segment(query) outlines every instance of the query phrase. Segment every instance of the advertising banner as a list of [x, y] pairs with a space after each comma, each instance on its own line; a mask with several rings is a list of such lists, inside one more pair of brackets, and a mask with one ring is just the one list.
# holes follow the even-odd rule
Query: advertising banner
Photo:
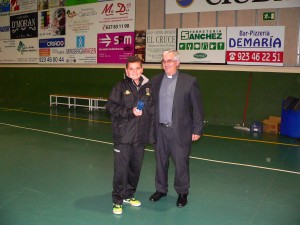
[[66, 0], [66, 6], [82, 5], [83, 4], [95, 3], [98, 1], [96, 0]]
[[10, 0], [0, 0], [0, 15], [1, 13], [10, 12]]
[[65, 5], [65, 0], [38, 0], [38, 10], [44, 10], [53, 8], [64, 7]]
[[101, 2], [112, 1], [116, 1], [114, 0], [66, 0], [66, 5], [69, 6], [79, 5], [92, 3]]
[[66, 46], [66, 63], [97, 63], [97, 36], [100, 17], [100, 7], [101, 3], [94, 3], [90, 4], [68, 7], [67, 10], [67, 25]]
[[287, 8], [300, 7], [300, 0], [166, 0], [165, 7], [166, 5], [166, 14], [178, 13], [201, 12], [211, 11], [240, 10], [255, 9], [259, 9], [268, 8], [266, 9], [275, 8]]
[[16, 40], [0, 40], [0, 63], [16, 63]]
[[55, 38], [39, 39], [39, 63], [65, 63], [65, 38], [63, 37], [57, 37]]
[[113, 0], [115, 1], [109, 1], [101, 2], [99, 28], [98, 27], [99, 33], [105, 33], [126, 32], [133, 32], [135, 29], [135, 1], [133, 0], [125, 0], [119, 1]]
[[145, 62], [145, 56], [146, 40], [146, 30], [136, 30], [135, 33], [135, 49], [134, 54], [139, 57], [142, 61], [143, 62]]
[[29, 39], [16, 40], [16, 47], [17, 45], [16, 51], [16, 55], [17, 63], [38, 63], [38, 38], [27, 38]]
[[66, 12], [65, 8], [54, 8], [56, 9], [51, 9], [38, 12], [38, 18], [39, 16], [38, 22], [39, 32], [39, 38], [51, 38], [54, 36], [61, 36], [66, 34]]
[[10, 0], [10, 13], [13, 14], [23, 14], [25, 13], [37, 11], [37, 0]]
[[100, 3], [100, 18], [98, 26], [97, 45], [97, 63], [125, 63], [129, 55], [134, 55], [135, 29], [135, 0], [129, 0], [117, 1], [113, 1], [105, 1]]
[[228, 64], [258, 65], [279, 66], [283, 66], [284, 46], [284, 42], [285, 26], [263, 26], [261, 27], [227, 27], [227, 45], [226, 60]]
[[183, 29], [185, 28], [178, 29], [177, 36], [177, 49], [180, 53], [180, 61], [184, 63], [225, 63], [225, 57], [226, 27], [213, 27], [211, 28], [189, 28]]
[[65, 38], [66, 30], [66, 10], [63, 6], [63, 8], [57, 8], [40, 11], [38, 12], [39, 16], [39, 63], [66, 63], [65, 52], [66, 42]]
[[3, 39], [10, 39], [10, 18], [8, 13], [4, 13], [0, 14], [0, 22], [1, 20], [0, 27], [0, 40]]
[[28, 39], [16, 40], [18, 39], [12, 40], [0, 40], [0, 63], [37, 63], [38, 61], [38, 39], [36, 38], [26, 38]]
[[36, 12], [33, 13], [23, 14], [20, 15], [10, 16], [10, 33], [11, 39], [31, 38], [39, 36], [38, 35], [38, 17]]
[[147, 30], [146, 33], [146, 62], [161, 62], [162, 56], [162, 52], [165, 50], [176, 49], [176, 29], [160, 29], [156, 30]]
[[114, 33], [102, 34], [98, 34], [98, 46], [97, 44], [98, 52], [98, 57], [97, 61], [99, 64], [106, 63], [125, 63], [128, 57], [129, 56], [134, 55], [134, 45], [135, 33], [133, 32], [124, 32], [120, 33]]

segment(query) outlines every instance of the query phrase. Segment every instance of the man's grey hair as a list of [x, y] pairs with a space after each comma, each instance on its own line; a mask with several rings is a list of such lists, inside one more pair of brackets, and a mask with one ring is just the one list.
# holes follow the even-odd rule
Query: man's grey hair
[[180, 56], [178, 51], [173, 49], [169, 50], [167, 50], [163, 51], [162, 56], [166, 55], [164, 54], [173, 53], [174, 54], [174, 58], [179, 62], [180, 60]]

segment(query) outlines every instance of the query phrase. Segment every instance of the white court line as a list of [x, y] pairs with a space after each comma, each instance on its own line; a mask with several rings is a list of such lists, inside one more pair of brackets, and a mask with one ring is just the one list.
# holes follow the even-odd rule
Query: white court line
[[218, 163], [225, 164], [240, 166], [247, 167], [262, 169], [267, 170], [282, 172], [287, 173], [296, 174], [300, 175], [300, 172], [285, 170], [280, 169], [272, 168], [265, 167], [252, 165], [248, 164], [244, 164], [229, 162], [222, 161], [216, 160], [207, 159], [203, 158], [190, 156], [190, 158], [195, 159], [206, 161]]
[[[285, 170], [273, 168], [264, 167], [247, 164], [236, 163], [209, 159], [197, 157], [190, 156], [191, 159], [195, 159], [199, 160], [212, 162], [217, 163], [232, 165], [239, 166], [255, 168], [260, 169], [275, 171], [280, 172], [295, 174], [300, 175], [300, 172]], [[100, 143], [105, 144], [113, 145], [113, 143], [107, 142], [91, 139], [85, 138], [69, 135], [59, 133], [48, 131], [32, 128], [24, 127], [11, 124], [1, 123], [0, 124], [1, 125], [8, 126], [17, 128], [29, 130], [38, 132], [50, 134], [60, 136], [71, 138], [88, 141]], [[149, 149], [145, 149], [145, 150], [150, 152], [154, 152], [154, 150]]]
[[24, 127], [11, 124], [1, 123], [0, 124], [1, 125], [3, 125], [17, 128], [29, 130], [34, 131], [50, 134], [66, 137], [77, 139], [88, 141], [101, 143], [106, 144], [113, 145], [113, 143], [107, 142], [91, 139], [84, 138], [70, 135], [62, 134], [54, 132], [48, 131], [32, 128]]

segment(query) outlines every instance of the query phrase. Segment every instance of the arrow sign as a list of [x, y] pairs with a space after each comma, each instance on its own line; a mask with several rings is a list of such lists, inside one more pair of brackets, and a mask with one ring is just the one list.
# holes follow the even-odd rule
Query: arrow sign
[[99, 43], [103, 43], [107, 45], [106, 46], [107, 48], [110, 43], [111, 43], [111, 39], [106, 33], [106, 38], [101, 38], [99, 39]]

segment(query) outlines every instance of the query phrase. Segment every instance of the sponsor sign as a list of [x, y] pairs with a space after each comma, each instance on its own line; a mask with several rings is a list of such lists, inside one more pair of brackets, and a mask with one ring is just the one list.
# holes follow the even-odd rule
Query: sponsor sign
[[8, 14], [9, 13], [2, 13], [4, 14], [0, 14], [0, 22], [1, 20], [0, 27], [0, 40], [3, 39], [10, 39], [10, 18]]
[[38, 17], [39, 17], [38, 21], [39, 33], [39, 38], [50, 38], [54, 36], [61, 36], [66, 34], [66, 9], [64, 8], [54, 8], [56, 9], [51, 9], [38, 12]]
[[135, 50], [134, 54], [139, 57], [142, 61], [143, 62], [145, 62], [145, 56], [146, 40], [146, 30], [136, 30], [135, 33]]
[[34, 13], [22, 14], [20, 15], [10, 16], [10, 31], [11, 39], [30, 38], [39, 36], [38, 35], [38, 17], [36, 12]]
[[277, 66], [283, 66], [284, 46], [284, 40], [285, 26], [266, 26], [264, 27], [228, 27], [227, 34], [227, 45], [226, 60], [228, 64], [260, 65]]
[[53, 38], [51, 39], [40, 39], [39, 42], [39, 48], [56, 48], [65, 47], [65, 38]]
[[68, 32], [66, 36], [66, 63], [97, 63], [97, 36], [99, 25], [100, 11], [101, 3], [94, 3], [90, 4], [68, 7], [67, 10], [67, 28]]
[[131, 32], [135, 30], [135, 1], [133, 0], [124, 0], [122, 1], [106, 1], [101, 3], [100, 11], [99, 32], [102, 33], [126, 32]]
[[214, 28], [195, 28], [187, 29], [189, 28], [183, 29], [185, 28], [178, 29], [177, 36], [177, 49], [180, 53], [180, 61], [184, 63], [225, 63], [225, 57], [226, 27], [216, 27]]
[[147, 30], [146, 33], [146, 62], [161, 62], [162, 56], [162, 52], [165, 50], [172, 49], [176, 49], [176, 29], [160, 29], [158, 30]]
[[43, 39], [39, 39], [39, 63], [65, 63], [65, 39], [64, 37], [61, 37], [57, 38], [53, 38]]
[[38, 10], [44, 10], [52, 8], [63, 7], [65, 6], [65, 0], [38, 0]]
[[66, 5], [69, 6], [79, 5], [91, 3], [101, 2], [112, 1], [116, 1], [114, 0], [66, 0]]
[[16, 63], [16, 60], [17, 62], [15, 55], [16, 57], [16, 40], [0, 40], [0, 63]]
[[238, 10], [254, 9], [273, 8], [283, 8], [300, 7], [300, 0], [166, 0], [165, 7], [166, 5], [166, 14], [179, 13], [199, 12], [212, 11]]
[[82, 5], [85, 4], [95, 3], [98, 1], [96, 0], [66, 0], [66, 6]]
[[0, 0], [0, 13], [10, 12], [10, 0]]
[[36, 38], [29, 38], [25, 39], [5, 40], [0, 40], [0, 63], [37, 63], [38, 61], [38, 39]]
[[37, 0], [10, 0], [10, 13], [13, 14], [19, 14], [24, 13], [37, 11]]
[[129, 56], [134, 55], [134, 43], [135, 33], [133, 32], [122, 32], [120, 33], [116, 33], [98, 34], [97, 38], [98, 42], [97, 46], [98, 50], [97, 54], [98, 54], [97, 62], [101, 64], [104, 63], [125, 63], [128, 57]]

